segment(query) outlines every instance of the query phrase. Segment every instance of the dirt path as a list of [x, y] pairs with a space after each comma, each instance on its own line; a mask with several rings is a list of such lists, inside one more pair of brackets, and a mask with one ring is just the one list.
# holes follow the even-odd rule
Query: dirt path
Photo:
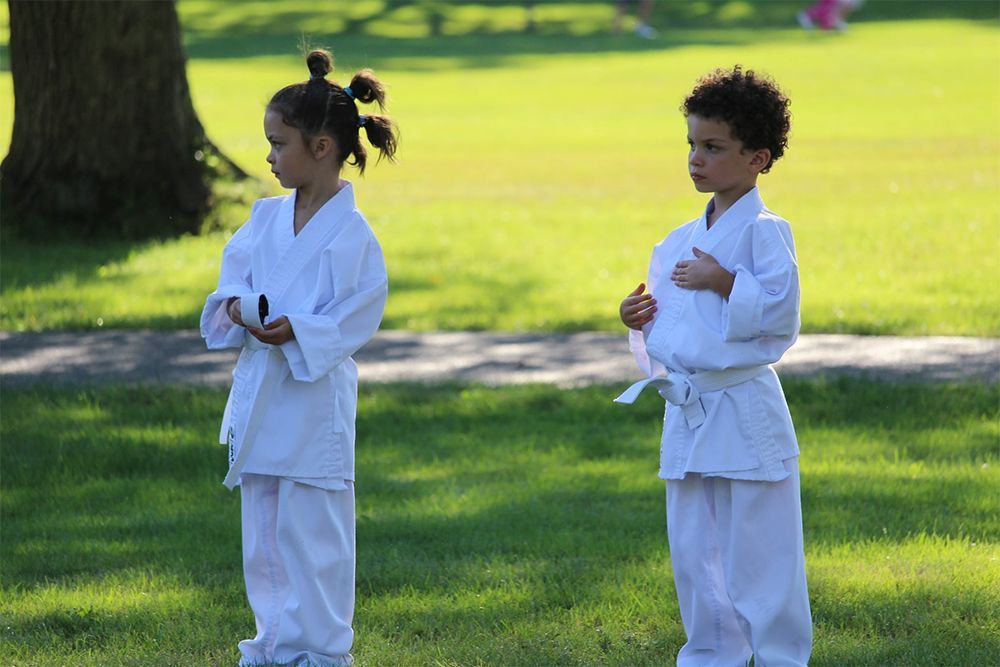
[[[362, 382], [422, 381], [431, 382], [455, 380], [493, 385], [536, 382], [572, 386], [629, 381], [638, 377], [624, 334], [592, 333], [562, 334], [523, 334], [470, 332], [419, 333], [384, 331], [356, 355]], [[0, 333], [0, 374], [6, 387], [35, 383], [187, 383], [224, 386], [229, 383], [236, 350], [208, 351], [196, 332], [102, 331], [82, 333], [63, 332], [34, 334]], [[804, 335], [776, 367], [781, 376], [860, 375], [894, 381], [941, 381], [964, 380], [996, 382], [1000, 379], [1000, 339], [945, 337], [870, 337], [839, 335]]]

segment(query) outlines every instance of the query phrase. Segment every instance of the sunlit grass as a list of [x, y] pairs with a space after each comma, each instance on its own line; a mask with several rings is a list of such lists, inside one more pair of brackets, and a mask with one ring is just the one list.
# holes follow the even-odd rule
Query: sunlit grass
[[[356, 657], [362, 665], [650, 666], [668, 664], [683, 641], [664, 532], [663, 484], [656, 477], [658, 428], [663, 404], [650, 398], [629, 409], [610, 403], [618, 386], [566, 391], [540, 385], [502, 389], [400, 386], [362, 387], [358, 429], [358, 589]], [[225, 450], [212, 442], [225, 397], [219, 390], [162, 388], [4, 389], [2, 517], [0, 623], [6, 661], [20, 666], [210, 665], [235, 663], [235, 643], [254, 627], [242, 592], [238, 496], [221, 487]], [[987, 664], [1000, 648], [1000, 576], [996, 503], [1000, 483], [998, 389], [984, 386], [895, 386], [856, 380], [828, 382], [795, 380], [784, 383], [801, 442], [806, 553], [816, 631], [814, 665], [919, 666]]]
[[[618, 301], [644, 277], [651, 246], [671, 229], [698, 214], [705, 202], [686, 178], [684, 123], [677, 107], [698, 76], [715, 66], [741, 64], [770, 72], [792, 96], [793, 130], [789, 152], [760, 183], [768, 205], [793, 222], [802, 276], [805, 332], [1000, 335], [1000, 293], [989, 279], [1000, 271], [1000, 214], [994, 202], [1000, 185], [1000, 89], [995, 74], [1000, 57], [1000, 32], [995, 21], [933, 20], [858, 23], [845, 35], [808, 34], [793, 28], [675, 28], [648, 44], [595, 27], [611, 15], [611, 3], [583, 3], [570, 22], [543, 13], [569, 10], [542, 3], [540, 34], [520, 33], [521, 5], [440, 4], [444, 22], [439, 36], [393, 36], [407, 24], [396, 14], [428, 11], [429, 4], [358, 3], [335, 17], [310, 13], [300, 4], [191, 2], [180, 5], [190, 52], [189, 75], [195, 104], [212, 139], [253, 175], [269, 179], [261, 130], [262, 109], [272, 91], [305, 75], [297, 45], [304, 31], [313, 43], [333, 46], [341, 81], [360, 66], [373, 66], [390, 85], [390, 110], [403, 129], [399, 165], [375, 165], [358, 185], [360, 203], [385, 247], [392, 288], [384, 326], [400, 329], [613, 330]], [[117, 250], [26, 246], [7, 239], [3, 246], [1, 328], [19, 330], [113, 327], [193, 328], [204, 296], [214, 285], [222, 235]], [[0, 139], [10, 130], [10, 96], [0, 95]], [[361, 21], [349, 36], [332, 34], [351, 21]], [[243, 221], [244, 212], [223, 215], [230, 228]], [[10, 73], [0, 73], [0, 87], [10, 91]]]

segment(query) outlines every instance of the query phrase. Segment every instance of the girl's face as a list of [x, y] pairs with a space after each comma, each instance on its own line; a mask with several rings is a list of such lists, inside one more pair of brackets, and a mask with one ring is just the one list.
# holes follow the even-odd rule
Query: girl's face
[[271, 165], [272, 172], [284, 188], [292, 189], [312, 185], [318, 177], [331, 170], [325, 155], [319, 155], [307, 144], [299, 130], [286, 124], [280, 114], [268, 108], [264, 118], [264, 131], [271, 148], [265, 160]]
[[762, 151], [745, 150], [742, 142], [732, 137], [728, 123], [689, 114], [687, 118], [689, 153], [688, 159], [690, 175], [698, 192], [710, 192], [719, 194], [741, 196], [754, 186], [758, 172], [767, 161], [759, 165]]

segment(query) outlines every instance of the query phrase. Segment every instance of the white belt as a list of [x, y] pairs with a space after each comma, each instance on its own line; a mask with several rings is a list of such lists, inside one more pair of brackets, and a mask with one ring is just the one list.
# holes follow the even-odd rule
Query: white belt
[[273, 389], [279, 383], [284, 366], [281, 362], [281, 355], [275, 346], [261, 342], [246, 331], [244, 337], [244, 348], [255, 351], [267, 351], [267, 360], [264, 375], [253, 402], [251, 406], [244, 431], [240, 438], [238, 454], [233, 461], [223, 482], [225, 486], [231, 490], [238, 483], [240, 474], [245, 466], [254, 442]]
[[769, 369], [768, 365], [721, 371], [705, 371], [693, 374], [687, 374], [672, 372], [665, 376], [661, 375], [644, 379], [633, 384], [614, 400], [618, 403], [632, 404], [643, 390], [650, 385], [656, 386], [660, 395], [670, 403], [682, 408], [689, 428], [696, 429], [706, 420], [706, 413], [701, 400], [701, 394], [720, 390], [746, 382]]
[[262, 342], [247, 331], [244, 335], [243, 347], [255, 351], [273, 349], [273, 345]]

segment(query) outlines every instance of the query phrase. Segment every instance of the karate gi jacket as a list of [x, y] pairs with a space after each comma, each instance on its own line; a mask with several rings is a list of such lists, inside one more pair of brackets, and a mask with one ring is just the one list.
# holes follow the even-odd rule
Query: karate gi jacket
[[[328, 489], [346, 489], [345, 481], [354, 479], [355, 420], [357, 397], [357, 369], [351, 355], [373, 337], [381, 321], [387, 294], [387, 275], [380, 245], [362, 214], [355, 207], [353, 188], [348, 183], [315, 214], [296, 237], [294, 227], [295, 194], [259, 200], [253, 205], [250, 218], [225, 245], [218, 287], [207, 299], [201, 318], [201, 333], [210, 349], [243, 347], [233, 374], [233, 379], [219, 440], [229, 444], [231, 467], [241, 448], [249, 446], [241, 472], [281, 476]], [[269, 322], [284, 314], [292, 325], [295, 338], [270, 350], [244, 346], [245, 329], [232, 323], [225, 308], [229, 298], [264, 292], [269, 302]], [[258, 428], [247, 438], [248, 423], [255, 409]], [[256, 401], [265, 381], [273, 383], [266, 391], [267, 401]]]
[[[745, 480], [777, 481], [789, 475], [782, 462], [799, 454], [798, 446], [789, 411], [777, 376], [770, 367], [795, 342], [800, 328], [798, 270], [790, 224], [766, 208], [756, 187], [731, 206], [709, 229], [706, 220], [714, 205], [711, 201], [705, 215], [674, 230], [654, 248], [649, 268], [648, 289], [658, 303], [655, 318], [640, 331], [630, 330], [630, 348], [641, 370], [650, 377], [673, 372], [688, 375], [700, 372], [763, 367], [760, 374], [746, 382], [700, 395], [707, 417], [698, 428], [690, 428], [680, 407], [667, 403], [661, 443], [659, 476], [664, 479], [682, 479], [688, 472]], [[677, 287], [670, 279], [673, 267], [682, 259], [694, 260], [693, 246], [711, 255], [736, 278], [728, 301], [712, 290], [688, 290]]]

